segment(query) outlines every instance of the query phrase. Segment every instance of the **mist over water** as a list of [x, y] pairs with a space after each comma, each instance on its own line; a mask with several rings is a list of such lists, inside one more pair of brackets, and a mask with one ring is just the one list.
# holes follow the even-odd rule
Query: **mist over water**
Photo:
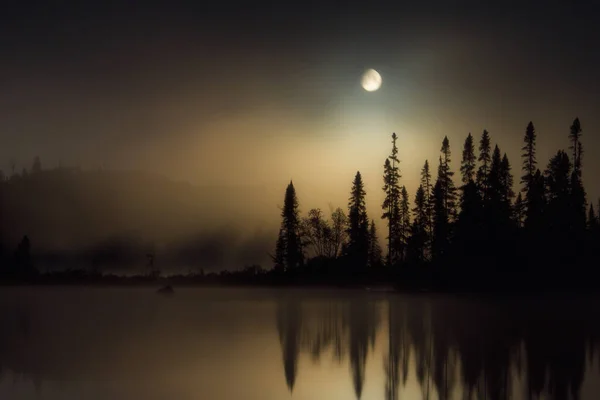
[[258, 399], [420, 399], [493, 399], [595, 399], [600, 388], [599, 358], [600, 328], [596, 317], [600, 302], [598, 298], [508, 298], [481, 300], [380, 294], [356, 291], [205, 289], [178, 289], [172, 298], [161, 297], [148, 288], [91, 289], [87, 288], [4, 288], [0, 293], [0, 399], [160, 399], [165, 398]]

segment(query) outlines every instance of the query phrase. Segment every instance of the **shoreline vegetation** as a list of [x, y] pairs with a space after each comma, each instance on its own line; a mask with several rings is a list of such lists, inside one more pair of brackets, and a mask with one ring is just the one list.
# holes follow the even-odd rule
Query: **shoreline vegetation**
[[[451, 165], [451, 152], [448, 137], [443, 138], [435, 180], [426, 159], [422, 169], [420, 183], [412, 201], [402, 181], [397, 134], [392, 134], [391, 151], [383, 164], [382, 189], [385, 195], [379, 216], [367, 216], [365, 187], [360, 171], [356, 172], [351, 188], [347, 208], [337, 207], [328, 216], [319, 209], [311, 209], [301, 216], [299, 199], [292, 181], [287, 186], [281, 211], [281, 224], [271, 257], [272, 269], [252, 264], [240, 270], [215, 273], [193, 272], [186, 275], [174, 275], [158, 268], [161, 253], [147, 253], [147, 274], [133, 276], [109, 274], [102, 270], [99, 260], [115, 260], [115, 254], [91, 254], [91, 268], [40, 273], [36, 267], [29, 237], [24, 236], [13, 255], [5, 251], [1, 262], [0, 285], [29, 284], [162, 285], [184, 286], [195, 285], [266, 286], [390, 288], [406, 292], [503, 292], [538, 293], [557, 290], [597, 290], [597, 267], [600, 260], [600, 223], [592, 202], [588, 202], [583, 182], [583, 152], [581, 123], [577, 117], [571, 125], [568, 136], [568, 151], [560, 150], [540, 169], [536, 155], [536, 132], [532, 121], [526, 126], [521, 157], [522, 175], [516, 184], [507, 154], [494, 147], [489, 132], [484, 129], [476, 149], [475, 139], [470, 132], [464, 141], [460, 166], [460, 186], [456, 185]], [[381, 248], [374, 218], [386, 221], [385, 248]], [[41, 174], [41, 164], [36, 157], [31, 174]], [[3, 179], [2, 189], [25, 177]]]

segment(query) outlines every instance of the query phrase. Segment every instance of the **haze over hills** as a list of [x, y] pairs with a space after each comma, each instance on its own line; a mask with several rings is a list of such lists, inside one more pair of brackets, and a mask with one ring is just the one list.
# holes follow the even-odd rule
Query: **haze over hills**
[[[59, 268], [63, 266], [89, 267], [92, 263], [114, 267], [145, 266], [147, 253], [155, 251], [158, 267], [164, 270], [237, 268], [256, 263], [266, 265], [276, 234], [277, 209], [264, 188], [253, 186], [196, 186], [183, 182], [177, 182], [157, 174], [144, 172], [107, 170], [86, 171], [72, 168], [59, 168], [13, 176], [2, 183], [1, 217], [0, 228], [5, 255], [10, 255], [25, 233], [31, 240], [33, 253], [41, 267]], [[252, 198], [252, 208], [246, 203]]]

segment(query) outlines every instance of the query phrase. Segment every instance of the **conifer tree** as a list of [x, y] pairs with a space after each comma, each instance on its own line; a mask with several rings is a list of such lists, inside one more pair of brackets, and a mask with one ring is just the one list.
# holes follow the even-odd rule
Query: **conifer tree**
[[484, 129], [479, 145], [479, 154], [478, 161], [481, 163], [477, 172], [477, 184], [479, 189], [481, 193], [481, 196], [484, 201], [488, 199], [489, 175], [491, 164], [491, 143], [489, 133], [488, 131]]
[[408, 193], [404, 185], [401, 188], [400, 214], [401, 218], [400, 225], [400, 233], [399, 237], [400, 243], [400, 255], [401, 261], [405, 259], [406, 248], [410, 234], [410, 209]]
[[581, 152], [580, 139], [582, 134], [582, 130], [579, 119], [575, 118], [570, 128], [569, 138], [571, 142], [569, 148], [573, 153], [572, 158], [574, 172], [580, 175], [581, 171]]
[[441, 151], [442, 155], [440, 160], [442, 189], [444, 197], [444, 206], [447, 217], [451, 220], [456, 217], [456, 189], [452, 178], [455, 173], [450, 170], [451, 156], [450, 146], [447, 136], [443, 140]]
[[426, 160], [423, 167], [421, 171], [421, 185], [423, 189], [424, 193], [424, 204], [426, 215], [426, 237], [425, 241], [426, 253], [426, 258], [431, 252], [431, 241], [433, 234], [433, 197], [432, 199], [433, 189], [432, 180], [428, 160]]
[[369, 239], [369, 222], [367, 214], [365, 198], [366, 194], [360, 172], [357, 172], [352, 185], [351, 194], [348, 205], [349, 210], [348, 217], [349, 222], [348, 231], [348, 254], [353, 265], [357, 268], [362, 268], [366, 267], [368, 259]]
[[462, 177], [462, 181], [464, 185], [475, 179], [475, 151], [474, 147], [473, 136], [469, 133], [465, 141], [462, 154], [461, 166], [460, 169]]
[[397, 260], [401, 218], [400, 217], [400, 192], [399, 181], [401, 177], [399, 168], [398, 149], [396, 145], [397, 136], [394, 132], [392, 135], [392, 150], [390, 155], [386, 160], [384, 166], [384, 183], [383, 190], [385, 194], [385, 198], [382, 207], [383, 210], [382, 219], [387, 219], [388, 229], [388, 251], [387, 262], [389, 266], [393, 265]]
[[283, 270], [288, 271], [303, 266], [304, 258], [301, 237], [301, 230], [299, 212], [299, 205], [294, 186], [291, 180], [288, 186], [287, 186], [281, 215], [282, 221], [279, 236], [276, 245], [276, 253], [274, 257], [275, 267], [282, 268], [281, 262], [283, 259]]
[[526, 129], [524, 140], [525, 145], [522, 149], [523, 152], [521, 156], [523, 160], [522, 169], [524, 174], [521, 178], [521, 183], [524, 184], [523, 191], [525, 193], [525, 197], [527, 200], [527, 195], [533, 182], [533, 178], [536, 172], [536, 165], [537, 165], [535, 144], [536, 146], [536, 137], [535, 128], [532, 122], [530, 121]]

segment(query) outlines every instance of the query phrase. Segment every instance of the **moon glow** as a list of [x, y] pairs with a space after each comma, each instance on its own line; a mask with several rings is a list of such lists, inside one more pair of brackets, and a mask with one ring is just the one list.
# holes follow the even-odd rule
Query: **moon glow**
[[361, 84], [364, 89], [369, 92], [375, 91], [379, 89], [382, 83], [382, 79], [380, 74], [376, 70], [372, 69], [368, 69], [362, 76]]

